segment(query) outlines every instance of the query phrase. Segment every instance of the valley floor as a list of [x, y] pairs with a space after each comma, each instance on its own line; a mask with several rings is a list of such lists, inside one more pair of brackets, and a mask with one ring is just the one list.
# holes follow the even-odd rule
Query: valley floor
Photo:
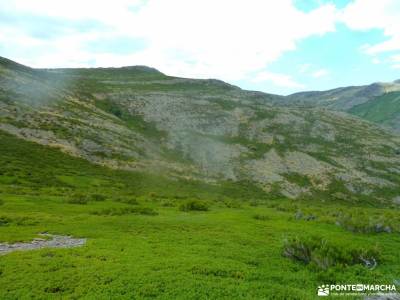
[[[51, 248], [28, 251], [17, 251], [0, 256], [0, 299], [314, 299], [320, 284], [400, 284], [400, 216], [396, 206], [386, 208], [364, 203], [305, 199], [301, 200], [275, 199], [246, 183], [226, 183], [216, 186], [187, 181], [169, 180], [153, 175], [111, 170], [65, 154], [57, 150], [22, 140], [0, 132], [0, 243], [29, 242], [36, 238], [43, 238], [42, 233], [86, 239], [86, 244], [81, 247], [62, 249]], [[378, 262], [369, 267], [364, 261]]]
[[[270, 299], [311, 299], [315, 297], [318, 285], [332, 283], [378, 283], [391, 284], [400, 278], [400, 254], [398, 250], [400, 239], [397, 233], [362, 234], [350, 232], [328, 221], [327, 212], [340, 209], [330, 205], [318, 206], [313, 209], [306, 205], [284, 202], [272, 202], [256, 206], [245, 203], [232, 208], [221, 202], [211, 203], [210, 211], [180, 211], [177, 206], [180, 200], [173, 200], [139, 197], [138, 204], [127, 204], [108, 200], [102, 201], [90, 201], [85, 204], [66, 203], [64, 197], [36, 195], [9, 195], [2, 195], [3, 202], [0, 219], [0, 241], [14, 242], [32, 240], [41, 232], [87, 238], [87, 244], [81, 248], [61, 249], [46, 249], [10, 253], [0, 257], [0, 294], [2, 299], [52, 299], [56, 298], [77, 299]], [[323, 271], [282, 256], [283, 240], [292, 237], [306, 237], [316, 235], [345, 247], [349, 244], [367, 248], [377, 244], [382, 250], [381, 262], [373, 271], [359, 264], [351, 266], [335, 266]], [[294, 217], [299, 209], [312, 213], [317, 219], [308, 221]], [[128, 210], [134, 207], [146, 207], [147, 210]]]

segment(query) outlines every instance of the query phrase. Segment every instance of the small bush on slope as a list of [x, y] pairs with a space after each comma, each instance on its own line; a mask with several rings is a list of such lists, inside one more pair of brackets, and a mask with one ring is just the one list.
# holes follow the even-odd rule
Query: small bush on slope
[[133, 205], [138, 205], [139, 203], [136, 198], [119, 198], [115, 200], [115, 201], [128, 204]]
[[105, 195], [101, 194], [92, 194], [90, 198], [93, 201], [104, 201], [108, 198]]
[[107, 216], [116, 216], [132, 214], [137, 214], [153, 216], [158, 215], [158, 214], [154, 209], [146, 207], [133, 207], [135, 208], [130, 207], [127, 207], [123, 208], [108, 208], [93, 212], [94, 215]]
[[5, 226], [9, 225], [12, 221], [9, 217], [5, 216], [0, 216], [0, 226]]
[[204, 202], [197, 200], [189, 200], [189, 201], [182, 203], [179, 207], [180, 210], [183, 211], [208, 211], [209, 209], [208, 205]]
[[254, 219], [262, 221], [270, 220], [271, 219], [270, 216], [262, 214], [255, 214], [253, 217]]
[[296, 237], [285, 241], [283, 249], [283, 255], [294, 260], [309, 264], [319, 269], [327, 270], [330, 267], [341, 265], [339, 266], [349, 266], [359, 264], [361, 264], [369, 268], [373, 268], [376, 266], [380, 256], [380, 251], [377, 247], [363, 248], [353, 248], [350, 246], [335, 244], [319, 237], [305, 238], [300, 238]]
[[339, 214], [335, 224], [349, 231], [356, 233], [383, 233], [381, 232], [391, 233], [394, 231], [398, 231], [397, 225], [394, 218], [388, 217], [384, 215], [376, 216], [369, 216], [365, 213], [357, 212], [354, 213]]
[[88, 202], [88, 197], [86, 195], [82, 194], [76, 194], [72, 196], [66, 201], [66, 202], [70, 204], [75, 204], [86, 205]]

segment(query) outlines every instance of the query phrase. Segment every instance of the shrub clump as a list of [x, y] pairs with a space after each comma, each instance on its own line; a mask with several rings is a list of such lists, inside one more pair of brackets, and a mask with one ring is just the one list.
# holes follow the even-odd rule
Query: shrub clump
[[255, 214], [254, 216], [253, 214], [253, 218], [257, 220], [263, 221], [270, 220], [270, 216], [266, 215], [259, 214]]
[[93, 212], [94, 215], [111, 216], [118, 216], [130, 214], [136, 214], [154, 216], [159, 214], [154, 210], [154, 209], [146, 207], [124, 207], [122, 208], [108, 208]]
[[283, 212], [290, 212], [294, 213], [299, 210], [299, 208], [297, 204], [284, 202], [282, 203], [273, 203], [269, 206], [272, 208], [273, 208], [278, 211]]
[[119, 202], [131, 205], [138, 205], [139, 203], [136, 198], [120, 198], [115, 200], [118, 202]]
[[236, 200], [227, 199], [226, 198], [223, 202], [226, 207], [229, 208], [241, 208], [242, 206], [240, 202]]
[[5, 226], [9, 225], [12, 221], [11, 218], [10, 218], [6, 216], [0, 216], [0, 226]]
[[22, 226], [28, 226], [35, 225], [39, 223], [38, 220], [25, 216], [13, 217], [13, 218], [6, 216], [0, 216], [0, 226], [7, 226], [13, 224], [13, 225]]
[[395, 222], [393, 222], [394, 218], [387, 218], [384, 216], [376, 216], [372, 217], [367, 215], [364, 213], [357, 213], [353, 214], [338, 214], [335, 224], [349, 231], [356, 233], [383, 233], [381, 232], [391, 233], [394, 231], [398, 231], [393, 226]]
[[257, 207], [260, 203], [256, 200], [251, 200], [249, 203], [249, 205], [253, 207]]
[[86, 205], [88, 203], [88, 199], [87, 195], [81, 194], [74, 194], [76, 195], [72, 195], [66, 202], [70, 204], [75, 204]]
[[4, 200], [0, 199], [0, 206], [4, 204]]
[[319, 237], [314, 237], [310, 238], [294, 238], [284, 241], [283, 256], [314, 266], [318, 269], [326, 270], [330, 267], [337, 266], [349, 266], [359, 264], [371, 269], [376, 267], [380, 256], [380, 251], [376, 246], [368, 248], [361, 248], [347, 247], [343, 245], [338, 245], [331, 243], [324, 239]]
[[318, 219], [316, 218], [318, 217], [313, 214], [310, 214], [306, 215], [300, 210], [299, 210], [295, 213], [294, 218], [296, 220], [301, 220], [310, 221]]
[[161, 206], [166, 207], [174, 207], [176, 206], [174, 201], [166, 200], [162, 202], [161, 205]]
[[209, 206], [205, 202], [198, 200], [190, 200], [180, 204], [179, 209], [179, 210], [184, 211], [207, 211], [209, 210]]
[[105, 195], [101, 194], [92, 194], [90, 198], [91, 201], [104, 201], [108, 198]]
[[21, 216], [13, 219], [13, 224], [17, 225], [18, 226], [30, 226], [38, 224], [39, 222], [36, 218], [32, 218], [27, 216]]

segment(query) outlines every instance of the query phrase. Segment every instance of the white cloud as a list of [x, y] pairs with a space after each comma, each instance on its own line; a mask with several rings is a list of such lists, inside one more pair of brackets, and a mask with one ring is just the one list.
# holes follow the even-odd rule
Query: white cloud
[[340, 19], [350, 28], [354, 30], [359, 30], [366, 31], [372, 29], [379, 29], [383, 30], [384, 34], [388, 39], [383, 42], [371, 45], [364, 45], [363, 49], [364, 49], [366, 53], [373, 55], [383, 52], [396, 50], [400, 49], [400, 1], [396, 0], [355, 0], [355, 1], [346, 6]]
[[302, 73], [306, 73], [311, 68], [311, 64], [305, 63], [307, 64], [303, 64], [298, 67], [299, 72]]
[[[7, 49], [24, 49], [26, 44], [36, 43], [32, 50], [44, 49], [29, 57], [27, 52], [16, 52], [14, 59], [41, 67], [80, 66], [114, 66], [144, 64], [158, 68], [165, 73], [180, 76], [200, 78], [213, 77], [228, 80], [241, 80], [249, 74], [263, 70], [270, 63], [276, 60], [286, 51], [294, 50], [298, 41], [314, 35], [321, 35], [335, 30], [337, 11], [332, 4], [323, 5], [307, 13], [298, 10], [290, 0], [273, 1], [255, 0], [201, 0], [151, 0], [147, 1], [133, 0], [115, 0], [111, 1], [79, 0], [12, 0], [0, 2], [0, 11], [10, 14], [30, 14], [72, 20], [93, 20], [107, 26], [107, 30], [101, 29], [83, 33], [72, 32], [49, 40], [31, 37], [17, 26], [12, 33], [0, 35], [0, 42]], [[109, 35], [123, 36], [127, 39], [140, 38], [145, 39], [147, 47], [139, 51], [135, 50], [128, 54], [118, 54], [111, 52], [93, 52], [84, 47], [88, 41], [102, 38]]]
[[36, 15], [48, 16], [75, 20], [80, 19], [99, 20], [108, 23], [113, 24], [119, 20], [123, 19], [130, 16], [129, 8], [134, 8], [139, 6], [144, 2], [140, 0], [115, 0], [111, 1], [103, 0], [87, 0], [83, 1], [79, 0], [62, 0], [58, 1], [50, 0], [37, 0], [33, 1], [29, 0], [11, 0], [9, 1], [1, 1], [0, 6], [1, 10], [22, 13], [28, 13]]
[[391, 63], [391, 68], [394, 69], [400, 69], [400, 54], [396, 54], [398, 55], [393, 55], [388, 59], [389, 63]]
[[315, 78], [320, 78], [328, 75], [329, 73], [329, 71], [325, 69], [320, 69], [316, 71], [315, 71], [310, 75]]
[[329, 70], [323, 68], [319, 68], [310, 64], [306, 63], [308, 64], [303, 64], [298, 67], [299, 73], [310, 76], [314, 78], [320, 78], [326, 76], [330, 74]]
[[275, 85], [277, 86], [289, 88], [302, 88], [306, 87], [303, 84], [299, 83], [292, 79], [293, 78], [289, 75], [283, 74], [264, 71], [259, 73], [252, 79], [252, 81], [257, 83], [266, 81], [271, 82]]
[[372, 61], [373, 64], [379, 64], [382, 62], [377, 58], [373, 58]]
[[395, 62], [399, 62], [400, 64], [400, 54], [398, 55], [393, 55], [391, 58], [391, 60]]

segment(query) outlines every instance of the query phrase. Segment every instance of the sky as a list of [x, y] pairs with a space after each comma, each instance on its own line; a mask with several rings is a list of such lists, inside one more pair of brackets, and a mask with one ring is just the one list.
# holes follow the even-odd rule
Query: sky
[[61, 67], [114, 67], [136, 65], [145, 65], [156, 68], [167, 75], [194, 78], [217, 78], [246, 89], [255, 90], [284, 95], [305, 90], [324, 90], [341, 86], [368, 84], [374, 82], [389, 82], [400, 78], [400, 0], [186, 0], [34, 0], [0, 0], [0, 55], [32, 67], [48, 68]]

